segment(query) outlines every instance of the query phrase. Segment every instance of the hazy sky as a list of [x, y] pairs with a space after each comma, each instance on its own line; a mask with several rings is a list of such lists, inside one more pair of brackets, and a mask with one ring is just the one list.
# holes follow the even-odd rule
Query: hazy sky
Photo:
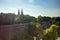
[[22, 10], [20, 9], [23, 8], [24, 14], [28, 14], [34, 16], [38, 17], [37, 16], [39, 15], [44, 16], [60, 16], [60, 0], [0, 0], [0, 12], [6, 12], [4, 13], [9, 12], [11, 12], [17, 14], [18, 9]]

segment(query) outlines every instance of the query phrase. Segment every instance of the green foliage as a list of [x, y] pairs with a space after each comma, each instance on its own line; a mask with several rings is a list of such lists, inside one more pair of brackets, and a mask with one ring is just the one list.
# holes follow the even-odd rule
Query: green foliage
[[31, 22], [28, 27], [28, 33], [30, 36], [34, 36], [34, 35], [36, 28], [36, 24], [33, 22]]
[[36, 22], [36, 18], [32, 16], [27, 15], [23, 15], [25, 16], [20, 17], [21, 21], [23, 21], [25, 23]]
[[19, 23], [20, 21], [20, 17], [15, 17], [15, 23]]
[[36, 33], [37, 37], [41, 39], [43, 35], [43, 31], [41, 26], [38, 22], [36, 25]]
[[54, 24], [53, 24], [49, 27], [51, 28], [46, 29], [44, 33], [45, 35], [43, 39], [44, 40], [56, 40], [58, 36], [57, 30], [57, 26]]
[[28, 23], [33, 22], [37, 22], [37, 19], [35, 17], [27, 15], [24, 15], [20, 16], [16, 16], [15, 19], [15, 23]]
[[[57, 31], [58, 33], [59, 38], [60, 36], [60, 25], [58, 25]], [[60, 24], [60, 23], [59, 22], [59, 24]]]
[[39, 23], [43, 21], [47, 21], [45, 22], [50, 21], [51, 21], [51, 17], [45, 17], [47, 16], [41, 17], [43, 16], [38, 16], [38, 21]]

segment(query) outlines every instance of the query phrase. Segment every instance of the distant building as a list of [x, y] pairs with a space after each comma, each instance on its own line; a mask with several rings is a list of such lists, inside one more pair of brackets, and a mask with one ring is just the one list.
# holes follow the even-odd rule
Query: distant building
[[0, 13], [0, 25], [3, 24], [1, 25], [5, 24], [3, 25], [8, 24], [13, 24], [15, 19], [15, 14], [11, 13]]

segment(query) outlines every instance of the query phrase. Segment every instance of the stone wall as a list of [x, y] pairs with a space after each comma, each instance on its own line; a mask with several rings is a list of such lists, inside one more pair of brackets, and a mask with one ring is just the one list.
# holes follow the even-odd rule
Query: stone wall
[[18, 35], [29, 25], [27, 24], [15, 24], [13, 25], [1, 25], [0, 28], [0, 40], [10, 40], [14, 35]]

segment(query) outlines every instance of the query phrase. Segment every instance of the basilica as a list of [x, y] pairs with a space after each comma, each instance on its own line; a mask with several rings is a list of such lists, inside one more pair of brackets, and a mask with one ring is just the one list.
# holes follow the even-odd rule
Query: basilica
[[[23, 15], [23, 9], [21, 9], [21, 12], [20, 12], [20, 10], [18, 9], [18, 16], [22, 16]], [[20, 13], [21, 13], [21, 14]]]

